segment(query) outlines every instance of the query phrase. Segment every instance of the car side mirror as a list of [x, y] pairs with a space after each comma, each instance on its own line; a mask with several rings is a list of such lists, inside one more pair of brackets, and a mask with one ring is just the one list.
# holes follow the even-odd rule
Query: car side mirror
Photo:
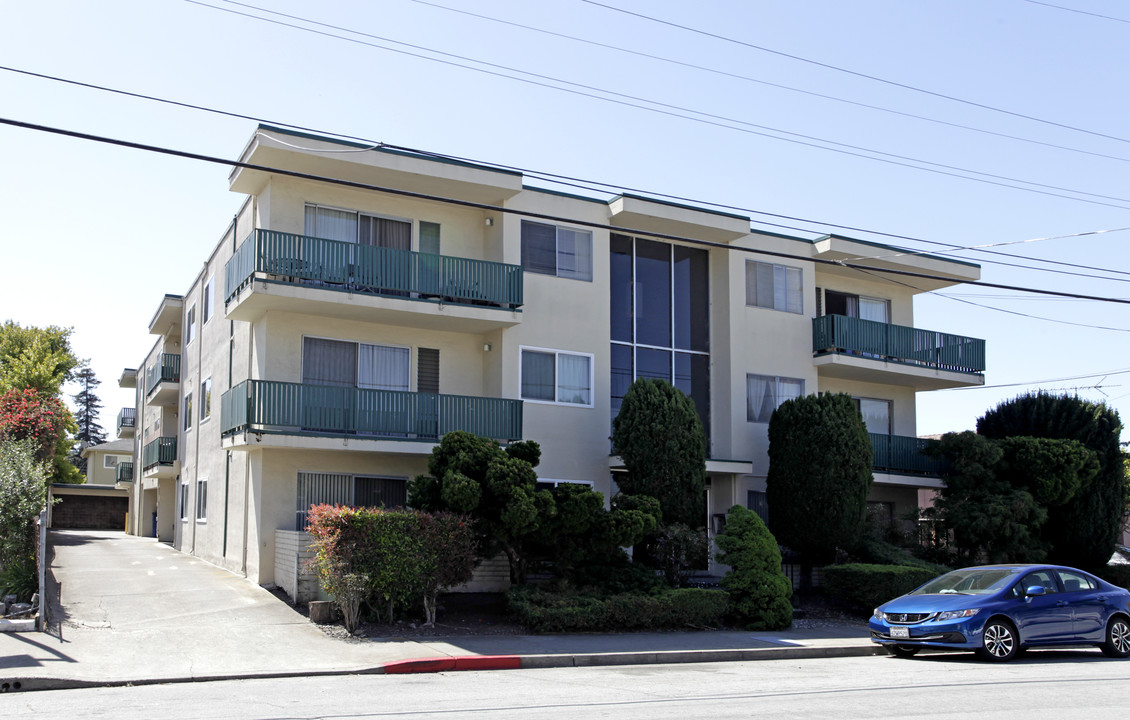
[[1046, 588], [1042, 586], [1029, 586], [1026, 590], [1026, 596], [1041, 596], [1046, 594]]

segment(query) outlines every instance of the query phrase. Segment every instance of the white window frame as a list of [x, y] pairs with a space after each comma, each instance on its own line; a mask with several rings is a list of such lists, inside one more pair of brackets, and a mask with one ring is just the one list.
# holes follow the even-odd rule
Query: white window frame
[[[595, 400], [595, 368], [594, 354], [588, 353], [522, 345], [519, 348], [519, 396], [524, 402], [541, 404], [583, 408], [593, 408]], [[522, 395], [523, 380], [522, 373], [522, 354], [527, 351], [554, 355], [554, 401], [526, 397]], [[589, 368], [589, 403], [585, 404], [562, 401], [557, 400], [559, 389], [559, 366], [558, 362], [561, 355], [587, 358]]]
[[206, 325], [214, 314], [214, 274], [209, 276], [203, 288], [202, 297], [202, 312], [201, 325]]
[[112, 454], [106, 454], [103, 458], [103, 467], [106, 469], [115, 469], [120, 462], [127, 461], [131, 456]]
[[558, 479], [538, 477], [536, 483], [539, 484], [547, 484], [553, 487], [557, 487], [561, 485], [583, 485], [591, 488], [595, 488], [595, 484], [594, 481], [586, 480], [562, 479]]
[[[804, 314], [804, 276], [803, 269], [795, 266], [752, 260], [746, 260], [745, 269], [746, 299], [746, 306], [800, 314]], [[763, 305], [758, 303], [756, 291], [751, 294], [751, 289], [755, 287], [755, 283], [750, 284], [751, 271], [756, 282], [757, 266], [767, 266], [773, 268], [774, 284], [771, 293], [774, 299], [773, 305]], [[785, 283], [784, 296], [784, 307], [777, 305], [776, 276], [778, 269], [783, 270]], [[794, 291], [799, 297], [799, 305], [794, 309], [790, 304], [789, 299]], [[790, 276], [798, 277], [798, 288], [790, 288], [788, 280]]]
[[192, 303], [189, 307], [186, 313], [185, 345], [192, 343], [196, 338], [196, 304]]
[[207, 519], [207, 496], [208, 478], [199, 478], [196, 482], [195, 515], [195, 521], [198, 523], [206, 523]]
[[184, 417], [183, 431], [187, 432], [193, 429], [192, 404], [193, 393], [188, 391], [183, 398], [181, 411]]
[[212, 377], [208, 376], [201, 381], [200, 392], [200, 422], [202, 423], [210, 419], [212, 414], [211, 411]]
[[[573, 227], [529, 219], [522, 219], [522, 224], [528, 223], [541, 226], [553, 227], [555, 231], [554, 264], [554, 272], [550, 274], [527, 268], [523, 265], [525, 271], [533, 273], [586, 282], [592, 282], [594, 270], [592, 266], [595, 262], [594, 253], [593, 233], [590, 229]], [[560, 242], [560, 234], [562, 230], [585, 235], [588, 239], [588, 245], [590, 265], [587, 277], [572, 275], [562, 275], [560, 259], [561, 255]], [[520, 252], [523, 240], [520, 226]]]
[[189, 494], [189, 484], [188, 480], [182, 480], [180, 488], [180, 504], [179, 519], [183, 522], [187, 521], [188, 517], [188, 511], [187, 513]]
[[772, 380], [775, 384], [775, 394], [777, 401], [774, 407], [774, 412], [782, 403], [780, 389], [781, 380], [799, 382], [800, 386], [800, 394], [796, 397], [804, 397], [806, 381], [802, 378], [797, 378], [785, 376], [769, 375], [758, 373], [747, 373], [746, 376], [747, 383], [746, 388], [747, 422], [753, 423], [764, 424], [769, 423], [769, 418], [763, 419], [758, 419], [752, 416], [751, 408], [749, 402], [749, 384], [752, 379], [767, 380]]

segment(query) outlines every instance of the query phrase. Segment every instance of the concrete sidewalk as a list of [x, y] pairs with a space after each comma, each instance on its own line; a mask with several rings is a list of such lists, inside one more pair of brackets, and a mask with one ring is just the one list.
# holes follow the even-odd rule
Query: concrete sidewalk
[[49, 633], [0, 633], [0, 692], [7, 691], [248, 678], [458, 670], [734, 661], [875, 654], [864, 625], [764, 633], [734, 632], [684, 632], [510, 636], [474, 636], [352, 640], [333, 639], [269, 592], [244, 579], [154, 541], [116, 533], [55, 530], [49, 541], [55, 552], [51, 572], [58, 585], [53, 594]]

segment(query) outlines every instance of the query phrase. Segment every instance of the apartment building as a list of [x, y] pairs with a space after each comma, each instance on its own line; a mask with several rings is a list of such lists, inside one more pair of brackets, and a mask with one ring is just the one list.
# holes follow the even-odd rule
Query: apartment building
[[[610, 496], [623, 465], [609, 453], [610, 424], [633, 378], [667, 378], [691, 396], [709, 434], [707, 515], [720, 518], [734, 503], [764, 511], [768, 418], [784, 399], [818, 391], [846, 392], [857, 398], [875, 447], [874, 504], [892, 514], [912, 509], [940, 483], [914, 436], [917, 392], [983, 384], [984, 341], [913, 326], [913, 295], [979, 278], [979, 267], [952, 259], [894, 252], [889, 247], [833, 235], [813, 241], [751, 230], [747, 217], [627, 195], [607, 200], [526, 187], [518, 172], [259, 126], [230, 176], [230, 188], [248, 198], [184, 295], [165, 295], [149, 325], [156, 342], [138, 370], [126, 370], [120, 383], [138, 393], [132, 427], [122, 429], [136, 439], [129, 531], [174, 543], [175, 547], [267, 585], [277, 584], [298, 595], [304, 512], [312, 502], [402, 505], [408, 479], [425, 472], [430, 449], [448, 430], [463, 429], [505, 442], [528, 438], [543, 447], [539, 476], [546, 483], [582, 482]], [[914, 271], [927, 277], [892, 278], [842, 264], [858, 257], [872, 267]]]

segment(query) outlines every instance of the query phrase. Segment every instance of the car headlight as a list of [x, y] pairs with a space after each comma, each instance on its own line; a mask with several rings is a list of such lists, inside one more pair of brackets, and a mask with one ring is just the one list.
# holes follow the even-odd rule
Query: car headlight
[[940, 621], [970, 617], [974, 616], [979, 613], [980, 609], [971, 609], [939, 612], [935, 620]]
[[877, 608], [873, 610], [873, 619], [882, 620], [884, 616], [883, 612]]

